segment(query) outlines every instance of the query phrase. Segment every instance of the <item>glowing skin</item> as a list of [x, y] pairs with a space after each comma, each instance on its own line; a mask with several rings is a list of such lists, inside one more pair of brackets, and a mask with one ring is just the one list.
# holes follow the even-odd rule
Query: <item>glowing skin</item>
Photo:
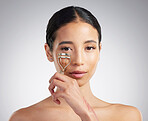
[[[134, 107], [120, 104], [114, 104], [108, 103], [97, 98], [92, 94], [90, 86], [89, 81], [94, 73], [98, 63], [100, 56], [101, 44], [99, 50], [98, 38], [98, 34], [95, 28], [88, 24], [83, 22], [78, 21], [78, 22], [69, 23], [58, 30], [56, 34], [57, 35], [53, 46], [53, 52], [51, 52], [47, 44], [44, 45], [47, 57], [50, 62], [54, 62], [57, 71], [60, 72], [60, 68], [57, 59], [58, 53], [71, 53], [71, 62], [69, 66], [65, 69], [65, 75], [59, 73], [55, 73], [49, 80], [50, 84], [49, 86], [49, 90], [52, 96], [49, 97], [32, 106], [16, 111], [12, 116], [9, 121], [50, 121], [63, 121], [67, 120], [74, 121], [81, 121], [79, 120], [88, 121], [142, 121], [141, 115], [138, 109]], [[52, 91], [56, 85], [58, 87], [56, 92]], [[93, 81], [98, 81], [97, 79]]]
[[[94, 73], [99, 59], [99, 47], [98, 34], [97, 30], [87, 23], [81, 22], [76, 23], [72, 22], [62, 27], [57, 31], [56, 36], [57, 34], [55, 41], [54, 40], [53, 50], [52, 54], [55, 66], [57, 71], [60, 72], [60, 70], [59, 66], [57, 62], [57, 57], [58, 53], [63, 53], [61, 52], [70, 53], [71, 55], [71, 62], [70, 64], [66, 69], [64, 74], [68, 76], [74, 78], [78, 81], [79, 86], [83, 86], [86, 82], [88, 82]], [[85, 73], [78, 72], [81, 74], [72, 74], [73, 71], [82, 71]]]
[[[99, 59], [99, 47], [98, 34], [97, 30], [90, 25], [86, 23], [82, 22], [72, 22], [60, 28], [56, 33], [56, 38], [53, 45], [53, 52], [50, 52], [50, 56], [54, 62], [57, 71], [60, 72], [61, 69], [58, 63], [58, 54], [61, 53], [69, 53], [71, 56], [71, 61], [70, 65], [66, 68], [64, 74], [67, 76], [60, 75], [57, 73], [51, 78], [49, 82], [50, 82], [49, 91], [51, 92], [52, 98], [53, 101], [58, 104], [63, 104], [67, 105], [68, 104], [79, 117], [83, 120], [89, 120], [98, 121], [97, 117], [94, 111], [90, 110], [90, 108], [89, 104], [84, 101], [84, 96], [88, 95], [87, 98], [94, 99], [95, 99], [91, 93], [88, 82], [94, 73]], [[88, 85], [84, 87], [89, 92], [89, 94], [85, 92], [84, 94], [79, 87], [85, 86], [83, 85]], [[54, 91], [55, 86], [57, 86], [57, 91]], [[64, 99], [65, 101], [62, 100]], [[84, 88], [83, 89], [84, 92]]]

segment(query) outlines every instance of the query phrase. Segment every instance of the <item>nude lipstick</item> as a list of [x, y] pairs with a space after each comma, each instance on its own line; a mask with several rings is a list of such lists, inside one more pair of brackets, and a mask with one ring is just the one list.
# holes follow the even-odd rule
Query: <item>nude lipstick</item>
[[69, 74], [71, 74], [73, 78], [81, 78], [87, 73], [84, 71], [74, 71]]

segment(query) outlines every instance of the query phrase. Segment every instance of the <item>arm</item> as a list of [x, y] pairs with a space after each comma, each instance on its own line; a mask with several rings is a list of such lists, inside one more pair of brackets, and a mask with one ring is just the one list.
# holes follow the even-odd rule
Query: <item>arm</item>
[[79, 117], [83, 120], [81, 121], [99, 121], [94, 110], [93, 109], [88, 103], [85, 99], [83, 96], [83, 98], [84, 102], [87, 107], [86, 112], [81, 116]]

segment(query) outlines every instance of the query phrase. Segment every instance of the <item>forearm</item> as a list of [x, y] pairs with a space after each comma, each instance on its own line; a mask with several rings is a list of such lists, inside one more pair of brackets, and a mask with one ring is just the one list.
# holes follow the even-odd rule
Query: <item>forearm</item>
[[84, 121], [99, 121], [97, 117], [94, 113], [89, 113], [91, 114], [87, 114], [83, 116], [81, 116], [81, 120]]
[[85, 109], [84, 113], [80, 116], [81, 120], [84, 121], [99, 121], [94, 110], [93, 109], [87, 102], [83, 97], [84, 101], [85, 105], [86, 105], [87, 109]]

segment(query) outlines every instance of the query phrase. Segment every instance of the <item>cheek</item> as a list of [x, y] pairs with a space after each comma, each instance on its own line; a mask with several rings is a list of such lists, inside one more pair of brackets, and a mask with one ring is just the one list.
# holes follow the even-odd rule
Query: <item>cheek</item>
[[60, 72], [60, 68], [58, 62], [58, 52], [54, 52], [53, 56], [54, 60], [54, 64], [57, 71]]
[[95, 54], [91, 55], [88, 59], [87, 63], [89, 66], [89, 68], [92, 72], [93, 74], [95, 70], [99, 60], [99, 54]]

